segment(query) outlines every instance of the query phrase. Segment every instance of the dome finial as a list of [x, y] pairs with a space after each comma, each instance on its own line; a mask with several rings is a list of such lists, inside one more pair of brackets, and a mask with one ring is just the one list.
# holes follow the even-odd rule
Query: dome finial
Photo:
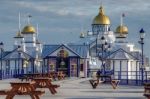
[[94, 18], [93, 23], [93, 24], [97, 24], [108, 25], [110, 24], [110, 20], [109, 17], [104, 14], [104, 10], [102, 6], [100, 6], [98, 15]]
[[104, 15], [104, 10], [102, 4], [99, 9], [99, 13], [103, 15]]
[[120, 19], [120, 24], [116, 29], [116, 33], [118, 38], [122, 37], [120, 38], [126, 38], [127, 34], [128, 34], [128, 30], [127, 25], [126, 27], [123, 23], [123, 19], [125, 16], [124, 12], [123, 14], [122, 12]]
[[30, 22], [32, 16], [29, 14], [28, 17], [28, 24], [29, 26]]
[[120, 25], [123, 26], [123, 19], [125, 16], [125, 14], [123, 12], [120, 19]]
[[18, 24], [19, 32], [21, 32], [21, 22], [20, 19], [21, 21], [20, 13], [19, 11], [18, 20]]
[[21, 31], [21, 26], [20, 17], [20, 13], [19, 11], [18, 18], [18, 25], [19, 31], [17, 32], [15, 37], [13, 38], [23, 38]]

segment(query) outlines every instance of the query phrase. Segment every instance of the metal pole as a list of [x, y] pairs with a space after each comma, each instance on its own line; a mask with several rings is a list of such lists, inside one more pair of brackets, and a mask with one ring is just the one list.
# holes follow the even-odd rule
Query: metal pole
[[19, 54], [18, 52], [18, 74], [17, 72], [18, 76], [20, 71], [19, 70], [20, 67], [19, 66], [20, 65], [19, 60]]
[[104, 48], [104, 44], [102, 44], [102, 63], [103, 71], [102, 71], [104, 75], [105, 73], [105, 69], [103, 61], [103, 56], [104, 52], [103, 54]]
[[1, 81], [2, 79], [2, 73], [3, 75], [2, 68], [2, 47], [1, 50]]
[[141, 44], [142, 56], [142, 62], [141, 71], [142, 75], [141, 73], [142, 78], [141, 76], [142, 81], [142, 85], [144, 81], [144, 65], [143, 52], [143, 44], [144, 46], [143, 38], [141, 38]]

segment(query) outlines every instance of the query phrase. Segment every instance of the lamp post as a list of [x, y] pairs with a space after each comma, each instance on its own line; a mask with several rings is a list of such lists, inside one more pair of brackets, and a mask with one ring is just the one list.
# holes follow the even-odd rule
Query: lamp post
[[1, 74], [1, 81], [3, 76], [2, 75], [3, 74], [2, 69], [3, 69], [2, 66], [2, 57], [3, 45], [4, 45], [3, 42], [0, 42], [1, 55], [1, 73], [0, 71]]
[[143, 54], [144, 56], [143, 52], [143, 48], [144, 42], [145, 32], [143, 28], [139, 31], [140, 35], [140, 39], [141, 49], [142, 53], [141, 51], [142, 58], [141, 63], [141, 69], [140, 67], [141, 71], [141, 77], [142, 83], [143, 85], [144, 79], [144, 58]]
[[110, 58], [111, 45], [109, 44], [107, 49], [108, 51], [108, 58], [109, 66], [108, 64], [109, 68], [110, 70], [110, 63], [111, 65]]
[[[21, 46], [18, 46], [18, 74], [19, 72], [20, 64], [21, 52], [22, 48], [21, 50]], [[21, 67], [21, 75], [24, 74], [23, 64]]]
[[104, 36], [102, 36], [101, 39], [101, 50], [102, 48], [101, 52], [102, 50], [102, 54], [101, 58], [103, 70], [102, 73], [105, 74], [105, 70], [104, 61], [104, 51], [107, 46], [107, 43]]

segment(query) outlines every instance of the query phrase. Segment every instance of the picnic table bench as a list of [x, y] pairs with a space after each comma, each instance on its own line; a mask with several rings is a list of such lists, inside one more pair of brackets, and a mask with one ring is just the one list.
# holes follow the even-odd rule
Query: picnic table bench
[[52, 94], [53, 94], [57, 93], [56, 88], [61, 87], [59, 85], [55, 85], [51, 83], [51, 79], [49, 78], [34, 78], [33, 81], [35, 81], [35, 87], [38, 88], [48, 88]]
[[65, 73], [64, 75], [63, 71], [59, 71], [57, 74], [58, 80], [62, 80], [65, 79]]
[[96, 88], [98, 85], [99, 84], [103, 82], [103, 81], [98, 80], [100, 79], [96, 80], [91, 79], [90, 81], [89, 79], [90, 84], [92, 85], [93, 89], [97, 89]]
[[[94, 89], [99, 85], [97, 84], [108, 82], [110, 83], [113, 89], [116, 89], [117, 88], [120, 81], [121, 80], [113, 79], [112, 79], [110, 75], [99, 75], [98, 77], [97, 75], [97, 80], [92, 80], [94, 79], [89, 80], [89, 81], [93, 88]], [[103, 80], [104, 80], [104, 81], [103, 82]]]
[[142, 94], [146, 97], [148, 98], [146, 99], [150, 99], [150, 83], [144, 83], [144, 94]]
[[45, 93], [45, 91], [37, 90], [35, 90], [34, 83], [35, 82], [12, 82], [10, 83], [12, 88], [9, 90], [0, 90], [0, 95], [6, 95], [6, 99], [13, 99], [15, 95], [31, 95], [29, 96], [33, 99], [40, 99], [39, 96]]

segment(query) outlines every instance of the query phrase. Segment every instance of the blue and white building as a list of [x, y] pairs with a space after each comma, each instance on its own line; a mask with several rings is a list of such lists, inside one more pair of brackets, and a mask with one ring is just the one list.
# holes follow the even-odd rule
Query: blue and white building
[[[70, 44], [48, 44], [42, 45], [38, 40], [37, 32], [35, 28], [31, 24], [27, 24], [22, 30], [18, 32], [14, 38], [14, 49], [11, 51], [5, 51], [5, 50], [1, 52], [2, 68], [1, 72], [2, 78], [12, 77], [26, 73], [46, 73], [54, 71], [63, 71], [70, 77], [90, 77], [94, 75], [99, 70], [104, 71], [104, 74], [108, 74], [112, 75], [114, 79], [120, 79], [124, 83], [130, 83], [130, 81], [137, 83], [141, 80], [141, 74], [140, 69], [145, 67], [144, 79], [147, 80], [149, 68], [148, 58], [144, 57], [144, 67], [141, 67], [141, 49], [136, 48], [134, 44], [129, 42], [128, 37], [129, 32], [127, 26], [123, 25], [123, 21], [121, 18], [121, 23], [116, 29], [116, 31], [111, 31], [110, 24], [111, 26], [111, 22], [108, 16], [105, 15], [103, 6], [101, 6], [98, 14], [93, 20], [92, 25], [92, 29], [86, 33], [82, 32], [80, 36], [80, 41]], [[105, 43], [106, 44], [102, 45], [101, 37], [105, 38]]]

